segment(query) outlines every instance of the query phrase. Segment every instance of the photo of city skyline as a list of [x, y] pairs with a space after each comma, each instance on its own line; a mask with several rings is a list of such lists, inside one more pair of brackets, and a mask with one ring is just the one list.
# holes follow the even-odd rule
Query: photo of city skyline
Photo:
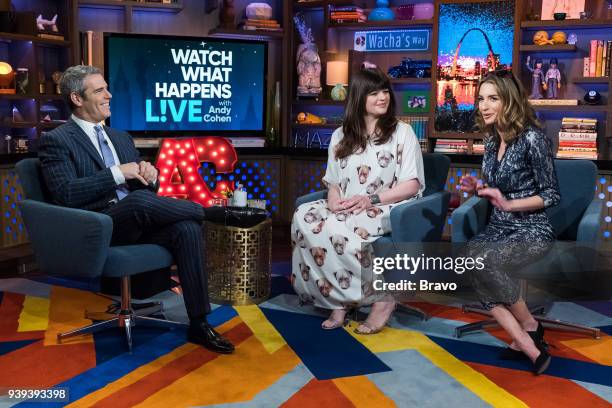
[[435, 129], [440, 132], [468, 132], [473, 130], [475, 95], [479, 80], [490, 71], [512, 68], [512, 61], [514, 34], [514, 0], [503, 0], [478, 3], [440, 4], [439, 19], [440, 32], [438, 42], [437, 77]]

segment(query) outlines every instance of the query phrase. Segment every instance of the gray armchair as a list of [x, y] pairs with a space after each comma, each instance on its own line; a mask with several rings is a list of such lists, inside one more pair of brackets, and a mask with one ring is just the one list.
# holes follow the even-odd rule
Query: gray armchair
[[[424, 171], [426, 188], [422, 198], [402, 204], [393, 208], [390, 213], [392, 230], [390, 234], [378, 238], [373, 244], [375, 256], [389, 256], [388, 250], [394, 247], [393, 243], [435, 242], [441, 240], [449, 205], [450, 193], [444, 190], [450, 166], [450, 160], [446, 155], [431, 153], [423, 153]], [[322, 199], [327, 197], [327, 190], [311, 193], [300, 197], [295, 201], [296, 208], [301, 204]], [[416, 308], [399, 303], [398, 307], [405, 312], [412, 314], [425, 320], [429, 318], [426, 313]]]
[[[593, 199], [598, 168], [592, 162], [584, 160], [555, 160], [555, 164], [561, 196], [561, 200], [559, 204], [546, 210], [559, 241], [572, 241], [583, 245], [587, 248], [595, 248], [599, 239], [599, 221], [604, 202]], [[573, 277], [585, 270], [594, 270], [595, 257], [585, 257], [585, 252], [565, 250], [571, 246], [564, 246], [560, 243], [556, 245], [548, 255], [516, 272], [516, 277], [520, 279], [523, 297], [527, 299], [527, 280], [535, 278], [546, 280], [556, 280]], [[452, 213], [452, 242], [465, 242], [486, 228], [491, 208], [488, 200], [473, 196]], [[595, 339], [599, 337], [600, 329], [588, 327], [578, 324], [547, 318], [539, 314], [534, 317], [548, 327], [591, 333]], [[456, 329], [456, 336], [496, 325], [495, 320], [490, 319], [461, 326]], [[463, 310], [486, 314], [479, 306], [464, 305]], [[542, 306], [531, 309], [536, 313], [544, 313], [546, 308]], [[594, 254], [594, 250], [589, 253]]]
[[[184, 324], [148, 316], [161, 311], [161, 304], [135, 311], [132, 309], [130, 292], [130, 277], [137, 274], [169, 267], [173, 262], [171, 254], [161, 246], [149, 244], [110, 246], [113, 224], [111, 218], [105, 214], [53, 205], [44, 184], [38, 159], [24, 159], [16, 164], [16, 169], [23, 187], [26, 199], [20, 202], [19, 206], [40, 270], [47, 275], [94, 281], [104, 277], [119, 277], [121, 284], [121, 298], [120, 307], [115, 316], [108, 320], [99, 321], [85, 327], [58, 334], [58, 341], [74, 335], [90, 333], [115, 326], [124, 327], [130, 353], [132, 349], [131, 327], [137, 324], [168, 328], [177, 327], [188, 327]], [[88, 314], [87, 318], [92, 318], [101, 314]]]

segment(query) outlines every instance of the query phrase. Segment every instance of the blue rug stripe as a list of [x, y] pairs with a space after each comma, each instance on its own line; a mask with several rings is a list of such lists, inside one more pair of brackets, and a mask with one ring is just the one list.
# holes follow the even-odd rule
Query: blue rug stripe
[[[460, 360], [500, 367], [525, 371], [531, 371], [531, 363], [526, 361], [499, 360], [498, 355], [503, 348], [471, 343], [463, 341], [432, 336], [427, 336], [431, 339]], [[609, 386], [612, 386], [612, 367], [560, 357], [553, 356], [551, 363], [545, 374], [562, 378]]]
[[612, 325], [608, 325], [610, 326], [602, 326], [598, 327], [600, 330], [608, 335], [612, 336]]
[[319, 317], [282, 311], [273, 309], [261, 308], [263, 313], [315, 377], [319, 380], [325, 380], [343, 377], [364, 375], [383, 372], [392, 370], [374, 354], [342, 329], [327, 331], [321, 329], [320, 325], [323, 320]]
[[608, 301], [578, 301], [573, 303], [575, 303], [584, 307], [590, 309], [608, 317], [612, 317], [612, 302]]
[[[76, 376], [63, 383], [54, 385], [57, 387], [68, 387], [70, 396], [70, 403], [80, 399], [87, 395], [128, 374], [132, 371], [172, 351], [178, 347], [186, 343], [186, 334], [184, 330], [174, 329], [145, 343], [139, 344], [134, 343], [133, 354], [124, 353]], [[236, 311], [232, 307], [223, 306], [214, 310], [208, 317], [209, 322], [215, 326], [221, 324], [237, 315]], [[33, 408], [48, 407], [59, 408], [64, 406], [68, 403], [58, 403], [44, 404], [33, 402], [24, 402], [17, 405], [19, 407], [29, 407]]]
[[40, 339], [31, 339], [33, 340], [10, 341], [0, 342], [0, 356], [4, 355], [19, 349], [35, 342], [40, 341]]

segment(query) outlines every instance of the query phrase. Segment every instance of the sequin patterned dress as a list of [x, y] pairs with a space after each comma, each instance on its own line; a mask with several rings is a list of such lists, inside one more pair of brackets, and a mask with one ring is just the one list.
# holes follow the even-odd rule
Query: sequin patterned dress
[[[362, 249], [362, 243], [373, 241], [390, 231], [390, 212], [392, 208], [407, 201], [384, 205], [377, 205], [357, 215], [351, 215], [330, 212], [326, 199], [300, 205], [294, 215], [291, 228], [294, 247], [292, 261], [292, 284], [302, 304], [313, 304], [318, 307], [329, 309], [337, 309], [350, 306], [370, 304], [378, 300], [372, 289], [372, 254]], [[342, 198], [380, 193], [393, 187], [398, 183], [416, 178], [421, 186], [415, 198], [420, 197], [425, 187], [423, 163], [420, 145], [410, 125], [400, 121], [394, 133], [388, 142], [382, 145], [368, 144], [365, 151], [340, 160], [335, 158], [334, 149], [343, 136], [341, 127], [334, 132], [330, 142], [327, 168], [323, 181], [328, 185], [339, 186]]]
[[[473, 237], [468, 246], [472, 255], [485, 256], [484, 270], [473, 270], [470, 274], [471, 282], [485, 308], [490, 309], [498, 304], [512, 305], [518, 301], [520, 294], [518, 281], [512, 278], [508, 272], [514, 270], [543, 255], [549, 248], [551, 242], [555, 240], [555, 234], [544, 209], [519, 212], [508, 212], [494, 207], [489, 222], [484, 231]], [[531, 197], [537, 195], [543, 199], [545, 208], [559, 204], [560, 197], [550, 140], [538, 129], [530, 127], [511, 143], [507, 145], [506, 150], [501, 160], [497, 160], [499, 148], [499, 138], [492, 137], [486, 142], [482, 168], [482, 179], [491, 187], [498, 188], [508, 200]]]

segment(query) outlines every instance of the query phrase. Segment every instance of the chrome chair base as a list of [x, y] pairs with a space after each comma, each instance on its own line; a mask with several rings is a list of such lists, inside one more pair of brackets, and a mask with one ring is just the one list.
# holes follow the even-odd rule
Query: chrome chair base
[[[540, 305], [529, 309], [534, 316], [535, 320], [540, 322], [545, 328], [562, 329], [575, 332], [591, 334], [594, 339], [600, 339], [601, 329], [555, 319], [545, 317], [547, 310], [545, 306]], [[460, 338], [465, 334], [481, 330], [487, 328], [500, 326], [495, 319], [488, 319], [467, 324], [455, 328], [455, 337]], [[461, 310], [465, 313], [472, 312], [490, 316], [492, 315], [479, 305], [464, 305]]]
[[[132, 327], [138, 325], [162, 328], [188, 328], [187, 324], [159, 318], [149, 317], [153, 314], [163, 311], [163, 305], [159, 302], [154, 302], [142, 305], [146, 307], [144, 307], [134, 310], [131, 304], [130, 293], [130, 282], [129, 277], [122, 277], [121, 282], [121, 301], [119, 310], [115, 313], [100, 312], [96, 313], [85, 313], [85, 317], [92, 320], [100, 320], [90, 325], [62, 333], [57, 333], [57, 339], [59, 344], [64, 339], [78, 335], [89, 334], [115, 327], [124, 327], [129, 353], [132, 353]], [[109, 320], [108, 315], [113, 316]]]

